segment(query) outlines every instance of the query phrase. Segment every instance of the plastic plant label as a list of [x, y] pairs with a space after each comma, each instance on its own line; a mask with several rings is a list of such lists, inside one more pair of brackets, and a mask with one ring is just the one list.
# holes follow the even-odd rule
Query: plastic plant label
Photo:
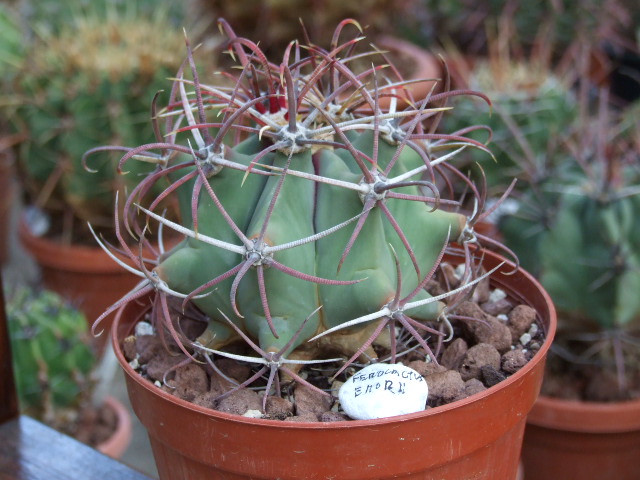
[[366, 367], [348, 379], [341, 387], [339, 393], [339, 399], [343, 409], [348, 416], [354, 419], [362, 420], [382, 418], [418, 412], [425, 409], [428, 393], [428, 386], [422, 375], [410, 368], [401, 364], [373, 364]]

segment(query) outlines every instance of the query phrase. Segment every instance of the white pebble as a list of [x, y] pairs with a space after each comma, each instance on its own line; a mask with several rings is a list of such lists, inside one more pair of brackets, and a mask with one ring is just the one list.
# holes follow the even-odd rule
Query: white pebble
[[519, 340], [522, 345], [525, 346], [531, 341], [532, 337], [528, 332], [522, 335]]
[[538, 331], [538, 325], [535, 323], [533, 323], [530, 328], [528, 333], [532, 336], [530, 337], [534, 337]]
[[379, 363], [367, 366], [348, 379], [340, 389], [339, 394], [339, 399], [345, 413], [352, 418], [360, 420], [382, 418], [412, 413], [424, 410], [428, 394], [428, 387], [424, 378], [416, 371], [401, 364], [392, 365]]
[[502, 300], [506, 298], [506, 293], [502, 290], [498, 288], [496, 288], [490, 292], [489, 301], [494, 303]]
[[501, 321], [505, 323], [508, 321], [508, 316], [505, 314], [498, 314], [496, 318]]
[[241, 416], [249, 418], [262, 418], [263, 416], [262, 412], [261, 412], [258, 410], [248, 410]]
[[141, 321], [136, 324], [135, 329], [135, 337], [155, 335], [154, 334], [154, 329], [152, 325], [150, 323]]

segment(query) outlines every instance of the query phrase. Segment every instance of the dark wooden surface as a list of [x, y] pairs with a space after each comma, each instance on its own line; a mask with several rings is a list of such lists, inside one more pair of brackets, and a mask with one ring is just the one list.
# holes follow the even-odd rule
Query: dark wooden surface
[[34, 420], [23, 415], [0, 425], [0, 480], [150, 480], [148, 477], [104, 455], [93, 449]]

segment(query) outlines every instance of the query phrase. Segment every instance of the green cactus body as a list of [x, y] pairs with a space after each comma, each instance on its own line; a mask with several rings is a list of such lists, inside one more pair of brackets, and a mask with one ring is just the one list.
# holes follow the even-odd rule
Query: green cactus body
[[563, 197], [554, 224], [544, 236], [540, 244], [541, 264], [541, 281], [554, 299], [559, 310], [591, 319], [605, 329], [625, 328], [630, 322], [640, 320], [640, 300], [637, 294], [640, 283], [640, 242], [633, 235], [634, 212], [638, 212], [638, 198], [622, 198], [606, 202], [587, 196], [569, 194]]
[[[518, 254], [522, 265], [537, 275], [566, 319], [558, 329], [585, 329], [579, 323], [574, 325], [575, 319], [606, 331], [625, 329], [640, 321], [640, 300], [635, 292], [640, 284], [640, 239], [637, 219], [640, 211], [640, 198], [635, 190], [605, 182], [605, 188], [601, 187], [606, 170], [595, 162], [592, 167], [595, 180], [590, 179], [570, 158], [559, 156], [562, 160], [542, 184], [542, 189], [536, 196], [530, 189], [518, 202], [518, 211], [503, 217], [499, 224], [507, 245]], [[625, 184], [635, 185], [637, 175], [632, 168], [623, 168], [619, 175]]]
[[[354, 251], [350, 253], [337, 278], [347, 280], [366, 277], [367, 281], [346, 289], [323, 287], [323, 308], [327, 317], [327, 327], [333, 327], [341, 322], [378, 310], [393, 297], [397, 280], [393, 257], [388, 245], [391, 245], [399, 259], [404, 279], [402, 295], [407, 295], [419, 280], [407, 250], [400, 240], [397, 233], [384, 218], [379, 208], [374, 207], [363, 232], [354, 245]], [[431, 213], [429, 206], [416, 202], [408, 202], [396, 199], [387, 201], [387, 206], [405, 234], [416, 255], [423, 276], [435, 264], [438, 253], [446, 242], [450, 227], [450, 239], [458, 239], [466, 221], [465, 216], [438, 210]], [[362, 201], [352, 192], [321, 184], [319, 191], [317, 216], [319, 229], [344, 221], [362, 211]], [[324, 258], [339, 258], [351, 232], [343, 230], [318, 242], [318, 248]], [[420, 165], [418, 154], [405, 147], [390, 174], [398, 175]], [[378, 161], [381, 171], [394, 156], [397, 148], [381, 140], [378, 145]], [[442, 304], [433, 303], [411, 313], [417, 318], [432, 320], [438, 317]], [[371, 132], [364, 132], [353, 144], [371, 157], [373, 144]], [[321, 276], [336, 275], [337, 260], [328, 262], [319, 262]], [[335, 177], [330, 170], [340, 168], [332, 159], [326, 159], [320, 166], [327, 169], [326, 176]], [[418, 195], [417, 187], [403, 187], [403, 193]], [[345, 178], [349, 178], [347, 167], [342, 167]], [[420, 299], [429, 294], [421, 291]]]
[[[266, 268], [264, 274], [269, 306], [278, 337], [274, 336], [267, 323], [255, 273], [251, 271], [240, 283], [237, 294], [240, 317], [234, 315], [229, 295], [232, 278], [217, 285], [209, 295], [194, 301], [213, 321], [202, 340], [208, 347], [218, 348], [234, 338], [221, 313], [225, 314], [259, 343], [265, 351], [278, 351], [286, 344], [314, 310], [321, 306], [320, 312], [307, 320], [301, 333], [291, 349], [296, 348], [318, 333], [352, 319], [378, 311], [394, 297], [397, 275], [390, 244], [399, 258], [402, 274], [408, 280], [403, 283], [402, 295], [408, 295], [420, 280], [406, 248], [379, 208], [374, 207], [367, 219], [361, 233], [341, 268], [337, 269], [341, 255], [353, 231], [347, 227], [317, 241], [274, 253], [274, 260], [306, 274], [343, 281], [362, 280], [351, 286], [319, 285], [293, 277], [273, 268]], [[270, 245], [280, 245], [307, 237], [346, 221], [361, 213], [364, 204], [358, 192], [322, 183], [317, 185], [305, 179], [286, 176], [264, 233], [264, 242]], [[447, 239], [458, 239], [467, 219], [463, 215], [435, 210], [423, 203], [392, 199], [386, 203], [414, 250], [422, 276], [430, 271]], [[267, 178], [251, 174], [241, 183], [244, 172], [223, 170], [208, 180], [227, 212], [250, 240], [259, 237], [281, 176], [274, 175]], [[155, 269], [172, 289], [188, 293], [238, 264], [241, 256], [189, 238]], [[362, 175], [353, 172], [357, 167], [349, 166], [349, 156], [324, 147], [314, 153], [320, 176], [359, 183]], [[239, 242], [205, 192], [200, 194], [198, 232], [232, 243]], [[406, 146], [390, 174], [399, 175], [419, 166], [422, 161], [418, 154]], [[315, 174], [310, 149], [291, 155], [290, 168]], [[411, 315], [423, 320], [435, 320], [442, 311], [442, 303], [434, 302], [414, 310]], [[370, 157], [373, 153], [373, 132], [366, 131], [353, 138], [354, 147]], [[383, 169], [396, 152], [396, 147], [380, 140], [378, 154], [379, 168]], [[273, 166], [283, 168], [290, 161], [285, 154], [272, 154]], [[231, 149], [228, 157], [247, 165], [252, 159]], [[402, 193], [419, 195], [417, 186], [401, 188]], [[244, 152], [259, 145], [250, 140], [240, 146]], [[414, 299], [429, 298], [425, 290]]]
[[19, 26], [18, 16], [15, 9], [4, 3], [0, 5], [0, 64], [3, 70], [2, 88], [4, 92], [5, 83], [12, 81], [15, 74], [22, 68], [25, 57], [25, 50], [22, 43], [22, 35]]
[[[577, 102], [571, 89], [549, 71], [533, 63], [505, 63], [501, 68], [482, 63], [470, 74], [469, 85], [486, 93], [492, 100], [492, 111], [483, 114], [466, 99], [461, 99], [456, 105], [459, 115], [452, 116], [448, 129], [464, 128], [463, 120], [473, 119], [473, 123], [487, 125], [491, 130], [494, 161], [488, 161], [488, 155], [475, 150], [464, 152], [470, 162], [481, 162], [489, 186], [504, 188], [515, 177], [533, 182], [542, 177], [546, 167], [547, 152], [553, 147], [552, 140], [561, 141], [562, 133], [577, 117]], [[482, 141], [487, 141], [487, 133], [481, 132], [472, 137]], [[548, 132], [555, 132], [551, 137]]]
[[[159, 276], [177, 291], [188, 293], [203, 285], [208, 281], [224, 273], [239, 263], [240, 255], [204, 243], [194, 238], [187, 238], [172, 250], [156, 269]], [[251, 222], [261, 193], [265, 189], [266, 177], [251, 174], [243, 181], [244, 173], [233, 169], [224, 169], [209, 179], [210, 184], [228, 213], [242, 230], [246, 230]], [[224, 281], [203, 298], [194, 300], [197, 306], [209, 314], [214, 321], [210, 324], [211, 334], [217, 346], [226, 343], [235, 337], [226, 325], [220, 311], [227, 315], [233, 311], [229, 295], [233, 278]], [[205, 191], [202, 191], [198, 208], [198, 232], [232, 243], [238, 243], [238, 238], [225, 222], [221, 213]], [[260, 143], [251, 138], [232, 149], [227, 149], [229, 159], [248, 166], [253, 157], [248, 154], [258, 150]], [[179, 200], [183, 218], [191, 218], [191, 192], [188, 185], [183, 187]], [[263, 159], [263, 163], [270, 163], [269, 159]]]
[[[325, 327], [330, 328], [343, 322], [378, 310], [393, 297], [395, 285], [395, 271], [394, 262], [386, 239], [383, 219], [380, 210], [374, 207], [351, 251], [339, 272], [337, 270], [340, 258], [350, 238], [352, 229], [343, 229], [317, 242], [318, 272], [320, 276], [345, 280], [367, 279], [348, 288], [331, 286], [321, 286], [322, 310]], [[321, 230], [351, 218], [362, 211], [362, 202], [356, 192], [329, 185], [321, 185], [318, 189], [318, 201], [315, 215], [317, 228]], [[351, 179], [358, 182], [361, 176], [353, 173], [341, 158], [331, 151], [324, 151], [319, 155], [320, 173], [332, 178]]]
[[[264, 273], [269, 305], [279, 339], [274, 338], [268, 327], [254, 274], [242, 282], [238, 294], [238, 301], [245, 316], [247, 330], [257, 339], [265, 351], [276, 351], [283, 347], [318, 304], [317, 286], [313, 283], [294, 278], [273, 268], [267, 268]], [[304, 179], [286, 176], [262, 241], [270, 245], [278, 245], [304, 238], [315, 233], [313, 225], [314, 197], [314, 184]], [[311, 243], [273, 254], [274, 259], [281, 263], [304, 273], [312, 275], [316, 275], [315, 246]], [[281, 176], [271, 176], [261, 193], [247, 232], [248, 238], [257, 238], [266, 220], [267, 211], [273, 197]], [[290, 165], [300, 171], [313, 171], [311, 152], [308, 150], [292, 156]], [[301, 342], [311, 337], [317, 330], [316, 326], [317, 316], [308, 321], [300, 338]], [[282, 168], [287, 164], [287, 157], [277, 153], [273, 165]]]

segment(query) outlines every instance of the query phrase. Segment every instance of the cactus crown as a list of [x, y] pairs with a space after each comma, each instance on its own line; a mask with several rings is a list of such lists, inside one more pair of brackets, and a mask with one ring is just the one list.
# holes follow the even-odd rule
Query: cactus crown
[[35, 293], [26, 289], [20, 289], [13, 294], [7, 304], [7, 314], [11, 343], [14, 369], [21, 408], [29, 414], [57, 428], [74, 421], [82, 407], [89, 403], [95, 381], [92, 375], [97, 362], [89, 343], [90, 339], [86, 319], [82, 313], [68, 304], [56, 293], [44, 290]]
[[[474, 222], [483, 218], [484, 192], [449, 163], [463, 148], [487, 149], [482, 143], [469, 139], [464, 132], [441, 133], [436, 130], [449, 98], [467, 93], [487, 99], [476, 92], [449, 91], [446, 79], [444, 92], [416, 100], [382, 51], [358, 53], [363, 38], [358, 36], [340, 43], [348, 28], [360, 35], [359, 25], [350, 19], [340, 23], [327, 50], [315, 44], [290, 43], [280, 64], [270, 63], [255, 43], [237, 36], [223, 19], [219, 24], [229, 38], [229, 48], [240, 67], [238, 75], [222, 74], [232, 83], [213, 86], [200, 81], [189, 46], [185, 68], [178, 71], [168, 106], [160, 111], [154, 104], [154, 124], [158, 142], [129, 149], [119, 164], [124, 171], [135, 157], [156, 162], [156, 171], [142, 180], [125, 202], [126, 227], [144, 241], [148, 229], [139, 223], [140, 214], [187, 237], [151, 265], [121, 242], [143, 279], [138, 287], [108, 312], [133, 299], [155, 292], [154, 303], [162, 332], [168, 331], [189, 357], [211, 353], [238, 358], [224, 348], [238, 340], [247, 341], [259, 358], [240, 357], [263, 365], [249, 382], [268, 372], [270, 386], [279, 369], [303, 383], [296, 371], [300, 364], [338, 354], [348, 359], [344, 365], [378, 358], [372, 345], [387, 342], [392, 362], [406, 345], [397, 339], [397, 328], [436, 361], [425, 335], [442, 340], [451, 332], [442, 298], [453, 294], [462, 299], [478, 280], [477, 241], [484, 238], [473, 233]], [[463, 286], [443, 295], [431, 296], [424, 288], [438, 267], [443, 254], [452, 242], [459, 242], [457, 252], [466, 258]], [[443, 172], [454, 172], [474, 194], [478, 208], [469, 219], [458, 211], [461, 203], [441, 195], [437, 184]], [[205, 321], [207, 327], [195, 342], [186, 340], [172, 318], [175, 307]], [[159, 202], [170, 197], [179, 198], [182, 223], [167, 220], [157, 211]], [[139, 197], [163, 178], [173, 181], [153, 202], [143, 205]], [[366, 58], [372, 67], [356, 75], [350, 68], [351, 63]], [[379, 106], [382, 97], [392, 98], [387, 109]], [[164, 138], [160, 135], [160, 118], [166, 121]], [[411, 106], [397, 110], [398, 99]]]

